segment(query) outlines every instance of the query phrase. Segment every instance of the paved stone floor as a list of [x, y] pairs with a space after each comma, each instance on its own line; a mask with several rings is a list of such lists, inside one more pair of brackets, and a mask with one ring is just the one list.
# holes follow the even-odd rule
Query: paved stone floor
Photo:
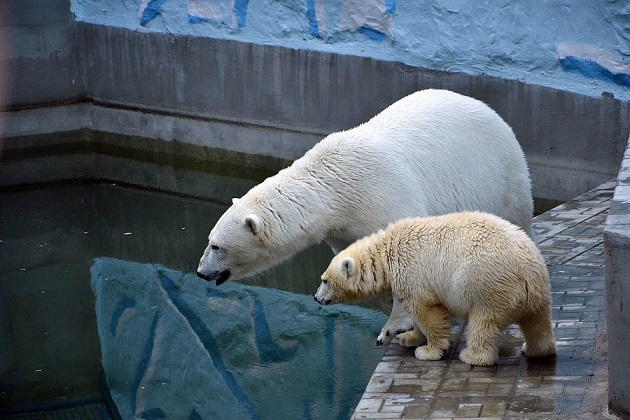
[[603, 230], [615, 183], [609, 182], [575, 199], [534, 218], [534, 228], [551, 276], [553, 302], [552, 317], [558, 352], [556, 358], [528, 359], [519, 352], [523, 339], [518, 327], [512, 326], [505, 334], [499, 363], [492, 367], [472, 367], [459, 361], [458, 355], [465, 342], [463, 325], [455, 319], [450, 335], [451, 347], [446, 358], [440, 361], [418, 361], [412, 350], [391, 343], [381, 362], [377, 367], [353, 415], [353, 419], [374, 418], [495, 418], [499, 419], [566, 418], [615, 418], [607, 413], [607, 381]]

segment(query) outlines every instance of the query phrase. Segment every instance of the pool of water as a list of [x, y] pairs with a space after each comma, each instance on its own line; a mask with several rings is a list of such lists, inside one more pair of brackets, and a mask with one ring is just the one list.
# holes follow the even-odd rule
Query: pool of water
[[[101, 395], [98, 376], [104, 371], [110, 393], [124, 418], [134, 415], [146, 418], [267, 418], [282, 415], [286, 418], [347, 418], [352, 412], [384, 351], [373, 344], [386, 315], [367, 307], [341, 305], [323, 308], [311, 299], [332, 253], [325, 245], [310, 248], [280, 266], [245, 281], [216, 287], [197, 278], [193, 274], [212, 226], [227, 207], [226, 200], [190, 198], [106, 182], [76, 181], [0, 190], [0, 404], [0, 413], [40, 405], [88, 399]], [[233, 180], [233, 196], [238, 196], [260, 180]], [[209, 175], [203, 178], [211, 189], [223, 181]]]

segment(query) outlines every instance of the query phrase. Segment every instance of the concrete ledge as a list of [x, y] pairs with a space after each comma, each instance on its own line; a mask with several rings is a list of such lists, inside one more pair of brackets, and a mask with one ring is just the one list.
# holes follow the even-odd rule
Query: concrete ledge
[[[267, 169], [274, 168], [279, 169], [302, 155], [329, 132], [333, 127], [323, 127], [319, 130], [309, 128], [304, 131], [289, 128], [281, 124], [245, 122], [218, 118], [214, 116], [178, 110], [157, 108], [123, 106], [110, 103], [85, 102], [79, 104], [44, 107], [3, 113], [5, 129], [0, 151], [47, 147], [74, 141], [58, 133], [74, 133], [83, 132], [80, 142], [89, 137], [91, 141], [109, 144], [113, 142], [122, 147], [136, 147], [110, 136], [105, 141], [102, 136], [90, 136], [89, 132], [119, 135], [121, 139], [138, 138], [157, 141], [154, 146], [145, 141], [141, 148], [148, 151], [163, 149], [168, 153], [180, 154], [197, 160], [202, 154], [210, 160], [216, 160], [218, 151], [232, 152], [243, 155], [238, 161], [247, 166], [261, 166], [256, 162], [268, 158], [284, 160], [287, 164], [271, 164]], [[616, 175], [609, 168], [616, 159], [618, 143], [614, 138], [596, 145], [587, 137], [577, 138], [570, 148], [561, 137], [554, 137], [552, 144], [550, 139], [541, 138], [540, 143], [526, 137], [521, 143], [526, 152], [532, 178], [535, 197], [564, 201], [589, 190]], [[178, 144], [196, 146], [196, 153], [182, 153]], [[543, 154], [546, 149], [561, 149], [561, 154], [550, 152], [549, 156]], [[15, 182], [8, 178], [3, 180], [3, 185], [9, 185]], [[168, 148], [159, 143], [169, 143]], [[593, 147], [587, 151], [583, 149]]]
[[[62, 142], [63, 138], [49, 138], [46, 143], [42, 143], [42, 135], [85, 130], [167, 141], [177, 141], [188, 144], [255, 155], [270, 156], [275, 158], [293, 160], [302, 155], [327, 133], [313, 131], [303, 132], [270, 126], [248, 124], [227, 120], [219, 120], [192, 114], [167, 113], [159, 109], [133, 108], [87, 102], [82, 104], [46, 107], [2, 113], [5, 128], [0, 150], [47, 145], [51, 142]], [[30, 135], [31, 140], [26, 139]]]
[[630, 145], [628, 145], [620, 169], [615, 190], [604, 233], [606, 287], [607, 303], [608, 357], [608, 368], [609, 372], [608, 391], [609, 407], [612, 412], [623, 417], [630, 415], [630, 274]]

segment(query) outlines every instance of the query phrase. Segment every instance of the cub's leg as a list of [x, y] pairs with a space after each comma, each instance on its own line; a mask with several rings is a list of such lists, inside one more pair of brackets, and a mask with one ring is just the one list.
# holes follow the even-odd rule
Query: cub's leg
[[529, 357], [543, 357], [556, 354], [556, 345], [553, 334], [551, 319], [550, 309], [548, 306], [541, 311], [537, 312], [532, 311], [516, 322], [521, 329], [525, 338], [525, 342], [522, 347], [522, 352]]
[[467, 347], [460, 352], [460, 360], [470, 365], [489, 366], [496, 364], [499, 357], [499, 342], [502, 331], [508, 325], [499, 325], [496, 319], [501, 316], [488, 316], [488, 310], [480, 309], [473, 309], [469, 315], [467, 338]]
[[422, 329], [422, 333], [426, 336], [427, 344], [416, 348], [414, 356], [420, 360], [438, 360], [442, 358], [449, 347], [449, 341], [448, 339], [450, 327], [449, 315], [447, 310], [442, 304], [430, 304], [426, 302], [420, 302], [413, 312], [417, 318], [416, 324]]

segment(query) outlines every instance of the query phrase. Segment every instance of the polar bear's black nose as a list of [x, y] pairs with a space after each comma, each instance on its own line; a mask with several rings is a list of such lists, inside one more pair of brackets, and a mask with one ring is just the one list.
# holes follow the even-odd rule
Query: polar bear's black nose
[[209, 273], [205, 273], [197, 269], [197, 276], [209, 282], [216, 281], [217, 286], [223, 283], [228, 280], [231, 274], [230, 270], [217, 271], [213, 271]]
[[333, 301], [330, 299], [318, 299], [315, 295], [314, 300], [317, 302], [322, 305], [328, 305]]

